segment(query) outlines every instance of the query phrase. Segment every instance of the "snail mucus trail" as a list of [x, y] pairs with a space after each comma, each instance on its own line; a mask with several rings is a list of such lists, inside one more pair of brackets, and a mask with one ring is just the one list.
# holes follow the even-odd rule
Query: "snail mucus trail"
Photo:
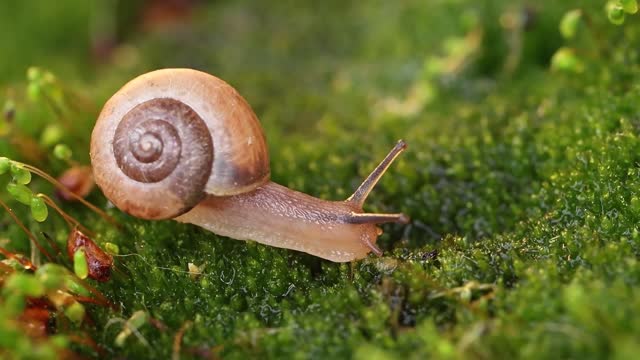
[[350, 197], [343, 201], [327, 201], [290, 189], [270, 181], [269, 155], [263, 130], [253, 110], [235, 89], [217, 77], [192, 69], [163, 69], [141, 75], [128, 83], [107, 101], [94, 127], [91, 142], [91, 160], [96, 183], [115, 206], [134, 216], [150, 220], [170, 219], [198, 225], [217, 234], [241, 240], [252, 240], [268, 245], [301, 251], [336, 262], [345, 262], [363, 258], [370, 252], [382, 254], [375, 242], [382, 231], [376, 224], [392, 222], [407, 223], [409, 218], [402, 213], [392, 214], [363, 213], [363, 205], [368, 195], [394, 160], [407, 146], [400, 140], [384, 159]]

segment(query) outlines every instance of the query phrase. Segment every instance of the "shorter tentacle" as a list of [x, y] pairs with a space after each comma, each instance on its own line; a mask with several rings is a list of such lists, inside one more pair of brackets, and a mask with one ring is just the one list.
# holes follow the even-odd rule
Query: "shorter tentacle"
[[347, 221], [348, 223], [357, 224], [371, 224], [394, 223], [400, 223], [405, 224], [409, 222], [409, 217], [402, 213], [391, 214], [381, 213], [357, 213], [353, 212], [348, 216]]

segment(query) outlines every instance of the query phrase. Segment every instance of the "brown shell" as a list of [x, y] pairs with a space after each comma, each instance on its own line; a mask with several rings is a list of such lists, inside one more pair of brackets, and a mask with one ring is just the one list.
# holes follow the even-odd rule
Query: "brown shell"
[[[270, 171], [266, 141], [258, 119], [248, 104], [235, 89], [217, 77], [192, 69], [163, 69], [142, 75], [129, 82], [106, 103], [95, 125], [91, 140], [91, 159], [96, 183], [116, 206], [132, 215], [148, 219], [161, 219], [174, 217], [188, 211], [207, 194], [220, 196], [234, 195], [253, 190], [269, 180]], [[157, 157], [168, 154], [172, 155], [165, 160]], [[153, 153], [159, 143], [159, 154]], [[143, 145], [139, 145], [138, 139], [144, 139]], [[206, 151], [214, 152], [207, 156]]]

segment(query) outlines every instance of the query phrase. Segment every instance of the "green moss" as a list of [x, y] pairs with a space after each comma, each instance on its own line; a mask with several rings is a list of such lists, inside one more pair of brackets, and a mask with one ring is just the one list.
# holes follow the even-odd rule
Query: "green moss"
[[[158, 67], [198, 67], [231, 82], [251, 103], [266, 129], [274, 181], [322, 198], [345, 199], [399, 138], [405, 138], [410, 148], [388, 172], [365, 206], [369, 211], [403, 211], [414, 219], [408, 226], [387, 225], [380, 243], [386, 255], [347, 264], [334, 264], [300, 253], [227, 239], [192, 226], [169, 221], [151, 222], [132, 218], [112, 208], [107, 211], [125, 226], [121, 232], [76, 206], [65, 204], [65, 209], [98, 234], [96, 241], [120, 248], [111, 281], [95, 285], [122, 309], [85, 305], [93, 321], [82, 329], [114, 357], [169, 358], [178, 329], [186, 325], [181, 347], [183, 356], [302, 358], [629, 358], [640, 352], [637, 335], [640, 331], [640, 268], [637, 263], [640, 249], [640, 173], [638, 31], [630, 14], [622, 27], [609, 26], [604, 4], [548, 1], [522, 8], [509, 1], [376, 2], [375, 6], [334, 0], [320, 4], [233, 2], [202, 6], [190, 24], [169, 32], [149, 33], [131, 42], [137, 61], [103, 68], [89, 94], [98, 104], [133, 75]], [[18, 101], [16, 126], [39, 138], [37, 123], [57, 121], [32, 103]], [[58, 140], [70, 145], [79, 161], [86, 160], [87, 144], [69, 140], [78, 134], [88, 135], [97, 111], [70, 112], [79, 128]], [[580, 75], [548, 71], [552, 56], [559, 47], [571, 48], [585, 68]], [[579, 7], [590, 20], [571, 40], [563, 40], [557, 26], [565, 12]], [[30, 220], [27, 207], [17, 205], [15, 211], [35, 232], [44, 231], [64, 241], [65, 224], [51, 215], [42, 225]], [[11, 224], [0, 235], [11, 240], [7, 248], [29, 255], [27, 239]], [[127, 319], [142, 309], [154, 320], [139, 325], [138, 335], [119, 336]], [[52, 157], [43, 159], [43, 166], [54, 174], [65, 166]], [[22, 339], [2, 345], [21, 355], [29, 343]], [[0, 154], [20, 160], [21, 153], [2, 142]], [[89, 200], [106, 209], [106, 200], [96, 193]], [[0, 321], [0, 334], [19, 336]], [[29, 186], [45, 193], [51, 190], [35, 180]], [[203, 272], [196, 276], [188, 271], [190, 262]], [[74, 344], [73, 349], [91, 355], [91, 350]], [[3, 298], [0, 315], [10, 301]], [[509, 21], [522, 19], [521, 28]]]

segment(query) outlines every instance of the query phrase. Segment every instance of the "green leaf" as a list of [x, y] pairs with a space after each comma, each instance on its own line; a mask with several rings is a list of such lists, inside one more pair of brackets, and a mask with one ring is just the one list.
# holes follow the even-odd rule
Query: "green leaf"
[[574, 38], [576, 34], [581, 21], [582, 13], [581, 9], [573, 9], [575, 10], [568, 11], [563, 17], [560, 23], [559, 28], [560, 32], [564, 38], [569, 39]]
[[29, 188], [24, 185], [11, 182], [6, 185], [6, 188], [8, 193], [16, 200], [26, 205], [31, 206], [31, 199], [33, 196], [32, 192]]
[[86, 257], [85, 248], [81, 247], [75, 251], [73, 260], [74, 266], [74, 271], [78, 278], [83, 279], [87, 279], [89, 271], [88, 269], [88, 265]]
[[25, 185], [30, 183], [32, 177], [30, 172], [22, 167], [19, 163], [13, 162], [11, 162], [10, 170], [12, 174], [13, 178], [17, 183]]
[[33, 196], [30, 205], [31, 213], [34, 219], [39, 222], [43, 222], [47, 219], [48, 215], [48, 208], [46, 204], [43, 199], [37, 196]]
[[607, 15], [609, 20], [612, 24], [619, 25], [623, 24], [625, 19], [625, 11], [621, 5], [617, 3], [610, 2], [607, 6]]
[[622, 7], [626, 13], [630, 14], [634, 14], [638, 12], [638, 5], [637, 0], [619, 0], [619, 2]]
[[584, 64], [581, 59], [577, 57], [572, 49], [568, 48], [559, 48], [553, 56], [551, 60], [551, 69], [555, 71], [562, 71], [572, 73], [581, 73], [584, 69]]

